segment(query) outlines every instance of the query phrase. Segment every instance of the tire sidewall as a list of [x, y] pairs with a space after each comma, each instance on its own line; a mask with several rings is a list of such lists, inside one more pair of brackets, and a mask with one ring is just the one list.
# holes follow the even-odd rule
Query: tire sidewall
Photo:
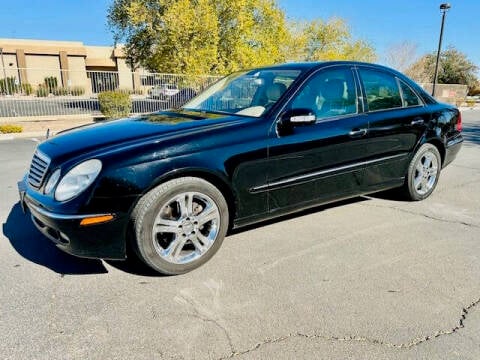
[[[433, 145], [429, 143], [424, 143], [415, 154], [410, 163], [407, 176], [407, 183], [408, 191], [409, 195], [412, 200], [417, 201], [422, 200], [430, 196], [435, 189], [437, 185], [440, 176], [441, 170], [441, 157], [439, 152], [437, 148]], [[416, 169], [416, 165], [419, 160], [426, 152], [431, 152], [436, 157], [438, 166], [435, 181], [431, 189], [424, 194], [419, 194], [416, 190], [413, 183]]]
[[[145, 207], [138, 212], [138, 217], [135, 222], [136, 246], [138, 252], [141, 258], [147, 265], [160, 272], [169, 275], [183, 274], [192, 270], [204, 264], [217, 252], [221, 245], [228, 229], [229, 216], [227, 203], [219, 190], [208, 182], [202, 179], [190, 177], [171, 180], [152, 190], [144, 196], [145, 201], [140, 206]], [[186, 264], [175, 264], [162, 259], [154, 247], [152, 236], [152, 231], [155, 219], [162, 208], [170, 199], [183, 192], [198, 192], [206, 195], [211, 198], [218, 208], [220, 216], [220, 224], [215, 242], [200, 258]]]

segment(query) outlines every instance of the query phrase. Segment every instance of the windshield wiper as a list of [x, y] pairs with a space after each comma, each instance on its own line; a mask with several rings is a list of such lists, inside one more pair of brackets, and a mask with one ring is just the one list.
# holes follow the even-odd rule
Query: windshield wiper
[[232, 113], [221, 111], [206, 109], [199, 109], [185, 108], [181, 108], [184, 110], [188, 111], [204, 113], [208, 113], [224, 115], [234, 115], [234, 113]]

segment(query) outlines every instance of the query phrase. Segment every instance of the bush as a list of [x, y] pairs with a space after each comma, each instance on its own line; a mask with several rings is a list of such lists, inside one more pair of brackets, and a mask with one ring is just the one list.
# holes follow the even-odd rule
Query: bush
[[100, 110], [104, 116], [108, 119], [125, 117], [129, 115], [131, 111], [132, 107], [132, 103], [129, 95], [123, 92], [119, 91], [107, 91], [99, 94], [98, 97], [100, 105]]
[[476, 103], [475, 99], [467, 99], [466, 102], [467, 106], [470, 107], [474, 107]]
[[16, 83], [16, 78], [12, 76], [13, 77], [9, 77], [2, 79], [0, 79], [0, 93], [7, 94], [13, 94], [18, 92], [19, 91], [19, 87]]
[[68, 95], [69, 93], [69, 89], [64, 87], [58, 87], [51, 90], [52, 94], [56, 96], [61, 96]]
[[470, 89], [468, 95], [471, 96], [476, 96], [480, 95], [480, 88], [472, 88], [474, 89]]
[[76, 96], [84, 95], [85, 93], [85, 88], [80, 86], [75, 86], [71, 88], [71, 95]]
[[49, 90], [44, 86], [40, 85], [36, 90], [36, 96], [39, 97], [47, 97], [49, 94]]
[[6, 124], [4, 125], [0, 125], [0, 133], [6, 134], [7, 133], [20, 133], [24, 130], [23, 129], [22, 127], [17, 125]]
[[21, 85], [22, 90], [25, 95], [31, 95], [33, 93], [33, 89], [32, 85], [28, 83], [25, 83]]
[[58, 81], [56, 77], [52, 76], [48, 77], [45, 77], [44, 79], [44, 83], [47, 89], [51, 92], [58, 87]]

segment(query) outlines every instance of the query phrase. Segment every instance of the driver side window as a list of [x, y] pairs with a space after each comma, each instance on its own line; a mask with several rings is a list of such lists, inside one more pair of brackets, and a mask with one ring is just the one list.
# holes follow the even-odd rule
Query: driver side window
[[308, 109], [315, 115], [317, 120], [357, 113], [357, 97], [355, 84], [352, 71], [348, 68], [321, 70], [310, 78], [293, 100], [291, 104], [291, 109]]

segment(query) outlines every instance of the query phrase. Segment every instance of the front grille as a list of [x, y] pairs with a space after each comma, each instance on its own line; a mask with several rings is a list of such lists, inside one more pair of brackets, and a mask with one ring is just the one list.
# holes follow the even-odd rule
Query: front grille
[[28, 176], [28, 181], [33, 187], [38, 188], [41, 186], [51, 160], [44, 154], [37, 150], [34, 155], [31, 164]]

